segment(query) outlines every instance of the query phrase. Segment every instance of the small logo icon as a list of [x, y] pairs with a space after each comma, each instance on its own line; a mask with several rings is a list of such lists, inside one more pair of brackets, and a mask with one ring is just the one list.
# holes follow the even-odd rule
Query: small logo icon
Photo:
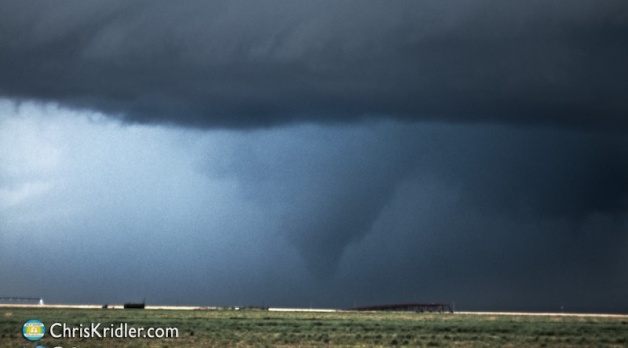
[[23, 326], [22, 331], [23, 335], [27, 340], [32, 341], [37, 341], [41, 339], [44, 335], [46, 331], [45, 325], [39, 320], [34, 319], [26, 322]]

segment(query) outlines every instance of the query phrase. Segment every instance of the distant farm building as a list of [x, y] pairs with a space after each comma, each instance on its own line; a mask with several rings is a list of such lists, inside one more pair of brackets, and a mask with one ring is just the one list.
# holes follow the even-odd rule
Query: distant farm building
[[433, 312], [444, 313], [446, 312], [453, 313], [452, 307], [447, 304], [437, 304], [408, 303], [404, 304], [380, 305], [376, 306], [360, 307], [347, 309], [347, 310], [358, 311], [401, 311], [424, 312]]

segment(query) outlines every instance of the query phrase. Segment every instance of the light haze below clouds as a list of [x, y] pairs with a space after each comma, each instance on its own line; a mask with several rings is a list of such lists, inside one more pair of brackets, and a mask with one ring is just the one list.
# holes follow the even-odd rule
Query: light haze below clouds
[[[0, 261], [1, 293], [42, 296], [50, 302], [94, 303], [148, 299], [149, 303], [215, 305], [251, 305], [340, 307], [404, 301], [457, 301], [459, 308], [536, 309], [626, 310], [625, 299], [628, 244], [626, 237], [626, 140], [619, 136], [536, 128], [520, 129], [498, 126], [460, 126], [420, 123], [371, 122], [343, 126], [299, 125], [252, 131], [202, 131], [154, 126], [126, 125], [95, 113], [81, 113], [50, 105], [2, 102], [1, 142]], [[588, 298], [603, 299], [590, 306]]]

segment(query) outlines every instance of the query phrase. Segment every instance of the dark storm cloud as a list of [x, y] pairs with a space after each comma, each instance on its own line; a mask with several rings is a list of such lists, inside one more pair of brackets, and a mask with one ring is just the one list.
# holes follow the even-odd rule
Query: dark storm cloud
[[494, 212], [511, 213], [515, 212], [525, 219], [538, 218], [555, 218], [582, 219], [593, 213], [608, 213], [613, 215], [626, 213], [628, 206], [628, 144], [622, 136], [615, 136], [543, 129], [516, 131], [504, 129], [500, 130], [487, 130], [464, 131], [458, 136], [441, 143], [441, 148], [430, 156], [456, 157], [458, 161], [441, 166], [436, 159], [433, 166], [442, 172], [440, 177], [448, 180], [454, 185], [460, 184], [464, 200], [463, 205]]
[[133, 122], [160, 122], [208, 127], [255, 127], [306, 121], [319, 122], [348, 121], [368, 117], [390, 117], [403, 120], [431, 119], [470, 122], [538, 123], [626, 130], [628, 105], [628, 5], [623, 1], [461, 1], [345, 1], [323, 2], [293, 1], [220, 1], [216, 2], [122, 1], [35, 1], [3, 2], [0, 6], [0, 93], [8, 97], [62, 102], [66, 105], [103, 111]]
[[[622, 137], [594, 136], [577, 132], [533, 129], [517, 130], [500, 127], [465, 127], [420, 128], [410, 131], [418, 137], [407, 144], [416, 149], [411, 171], [396, 183], [394, 192], [378, 213], [378, 217], [360, 238], [360, 242], [346, 245], [341, 258], [338, 277], [355, 284], [345, 295], [364, 304], [381, 303], [384, 296], [411, 301], [448, 301], [462, 298], [467, 308], [539, 310], [543, 308], [557, 310], [563, 305], [570, 310], [599, 310], [626, 311], [627, 307], [620, 290], [628, 286], [624, 275], [627, 265], [624, 259], [628, 250], [628, 168], [627, 158], [628, 144]], [[379, 157], [375, 161], [383, 168], [394, 159]], [[336, 294], [331, 293], [329, 301], [333, 301]]]
[[[165, 303], [289, 305], [342, 307], [402, 301], [459, 300], [469, 308], [556, 308], [561, 301], [581, 306], [594, 297], [597, 305], [628, 310], [625, 294], [628, 287], [628, 141], [628, 5], [623, 1], [353, 1], [317, 2], [272, 0], [263, 2], [235, 0], [210, 2], [124, 1], [24, 1], [0, 4], [0, 95], [11, 100], [54, 101], [50, 104], [0, 104], [0, 279], [0, 292], [24, 292], [47, 283], [59, 302], [113, 301], [114, 294]], [[129, 123], [173, 124], [185, 127], [146, 127]], [[23, 250], [30, 250], [39, 257], [24, 261]], [[42, 276], [33, 279], [20, 266]]]
[[[628, 143], [619, 135], [592, 135], [584, 132], [537, 129], [518, 130], [506, 127], [465, 127], [378, 125], [373, 129], [295, 129], [289, 139], [278, 141], [273, 132], [256, 137], [234, 157], [229, 171], [238, 178], [247, 197], [261, 204], [277, 222], [279, 233], [300, 251], [309, 271], [321, 279], [338, 279], [340, 271], [357, 272], [355, 265], [343, 270], [342, 264], [355, 262], [354, 248], [374, 248], [369, 254], [375, 264], [367, 273], [383, 287], [375, 292], [382, 294], [398, 280], [389, 279], [423, 267], [430, 277], [437, 277], [438, 269], [469, 282], [475, 278], [492, 277], [513, 284], [513, 273], [539, 287], [547, 278], [529, 271], [545, 265], [557, 276], [579, 269], [591, 276], [607, 271], [625, 253], [628, 210]], [[593, 250], [605, 250], [609, 253], [593, 261], [585, 251], [589, 247]], [[382, 240], [372, 246], [368, 237], [380, 233]], [[522, 298], [526, 293], [513, 291], [513, 296]], [[421, 288], [418, 282], [409, 289]]]

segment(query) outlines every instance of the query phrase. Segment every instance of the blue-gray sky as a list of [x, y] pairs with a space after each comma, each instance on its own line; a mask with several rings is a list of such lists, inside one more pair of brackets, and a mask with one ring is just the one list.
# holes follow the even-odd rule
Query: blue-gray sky
[[450, 1], [220, 2], [92, 1], [0, 3], [0, 246], [0, 296], [43, 296], [48, 302], [105, 303], [142, 300], [164, 304], [346, 307], [401, 302], [453, 302], [465, 309], [628, 311], [628, 123], [628, 6], [622, 1]]

